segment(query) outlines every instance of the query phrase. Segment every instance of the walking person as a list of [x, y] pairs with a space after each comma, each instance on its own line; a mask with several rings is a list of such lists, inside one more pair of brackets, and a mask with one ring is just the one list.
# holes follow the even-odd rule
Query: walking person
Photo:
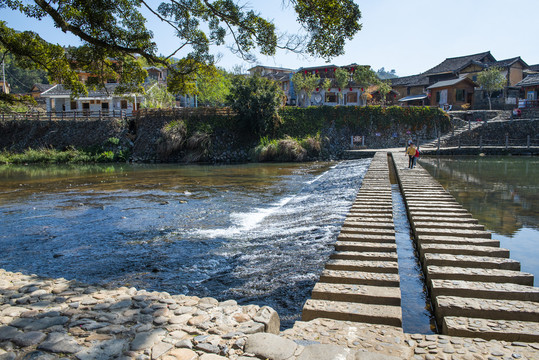
[[406, 149], [406, 151], [407, 152], [404, 154], [409, 156], [409, 168], [412, 169], [414, 165], [414, 158], [416, 154], [416, 147], [415, 147], [413, 142], [410, 142], [410, 143]]
[[415, 167], [420, 156], [419, 146], [418, 148], [417, 146], [413, 161], [413, 167]]

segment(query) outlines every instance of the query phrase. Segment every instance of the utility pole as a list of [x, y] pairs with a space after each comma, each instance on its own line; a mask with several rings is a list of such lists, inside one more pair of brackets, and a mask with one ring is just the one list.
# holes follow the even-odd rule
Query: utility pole
[[3, 79], [2, 90], [5, 95], [6, 93], [6, 87], [5, 70], [5, 62], [3, 58], [2, 63], [2, 67]]

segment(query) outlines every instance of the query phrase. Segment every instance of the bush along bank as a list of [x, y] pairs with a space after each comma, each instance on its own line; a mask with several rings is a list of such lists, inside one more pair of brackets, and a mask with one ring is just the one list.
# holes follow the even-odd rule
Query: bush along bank
[[[46, 122], [18, 121], [0, 123], [0, 134], [6, 134], [9, 138], [0, 135], [0, 145], [4, 149], [3, 156], [4, 162], [97, 162], [106, 161], [228, 163], [254, 161], [297, 161], [330, 160], [342, 158], [343, 152], [351, 148], [351, 136], [362, 136], [366, 148], [383, 148], [403, 146], [409, 138], [433, 139], [438, 131], [445, 132], [451, 128], [450, 120], [446, 113], [436, 108], [420, 107], [409, 108], [372, 106], [362, 107], [336, 107], [282, 108], [279, 113], [279, 120], [262, 134], [254, 135], [234, 116], [227, 112], [202, 108], [187, 112], [160, 110], [140, 113], [138, 117], [129, 121], [99, 121], [50, 123]], [[44, 149], [39, 156], [28, 149]], [[110, 137], [118, 139], [117, 145], [109, 143]], [[28, 152], [25, 158], [19, 154]]]

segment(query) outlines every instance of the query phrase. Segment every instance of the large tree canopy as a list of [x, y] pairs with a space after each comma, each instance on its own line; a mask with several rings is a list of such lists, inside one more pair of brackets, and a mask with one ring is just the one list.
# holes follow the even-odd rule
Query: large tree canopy
[[[61, 46], [47, 42], [36, 33], [31, 31], [17, 32], [0, 21], [0, 45], [17, 57], [19, 66], [47, 70], [51, 81], [61, 82], [78, 94], [87, 92], [86, 86], [78, 81], [76, 70], [93, 72], [97, 85], [106, 83], [111, 78], [119, 79], [122, 85], [139, 87], [146, 74], [140, 61], [135, 61], [136, 57], [144, 59], [147, 64], [167, 67], [170, 75], [169, 90], [173, 92], [184, 91], [185, 84], [193, 82], [194, 74], [213, 67], [214, 60], [209, 48], [214, 45], [227, 45], [246, 60], [253, 59], [254, 52], [273, 56], [278, 48], [318, 56], [328, 60], [335, 56], [343, 54], [345, 41], [352, 38], [361, 28], [360, 20], [361, 14], [353, 0], [287, 0], [297, 14], [297, 20], [304, 30], [301, 34], [278, 34], [273, 23], [254, 10], [250, 10], [236, 0], [167, 0], [156, 7], [144, 0], [0, 0], [0, 7], [19, 11], [31, 18], [41, 19], [50, 16], [57, 28], [75, 35], [81, 39], [83, 46], [76, 49], [66, 49]], [[170, 54], [159, 56], [153, 33], [146, 26], [147, 22], [142, 13], [142, 9], [172, 27], [176, 35], [176, 50]]]

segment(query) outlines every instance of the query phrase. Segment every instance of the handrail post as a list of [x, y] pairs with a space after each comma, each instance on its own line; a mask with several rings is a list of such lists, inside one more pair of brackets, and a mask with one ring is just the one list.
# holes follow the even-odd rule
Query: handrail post
[[527, 135], [527, 149], [531, 148], [530, 147], [530, 135]]
[[461, 147], [461, 145], [460, 136], [457, 140], [458, 145], [458, 149], [462, 148]]
[[509, 139], [507, 132], [505, 135], [505, 149], [508, 149], [508, 145]]
[[480, 135], [479, 140], [479, 147], [481, 151], [482, 149], [482, 135]]

